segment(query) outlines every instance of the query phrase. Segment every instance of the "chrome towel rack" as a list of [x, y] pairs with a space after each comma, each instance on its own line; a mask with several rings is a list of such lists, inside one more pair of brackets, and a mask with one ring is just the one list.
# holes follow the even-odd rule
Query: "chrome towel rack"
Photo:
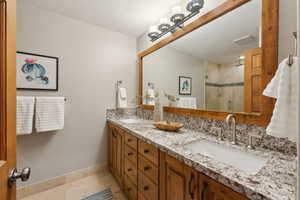
[[295, 44], [294, 55], [292, 54], [289, 55], [287, 63], [290, 67], [294, 64], [294, 56], [297, 56], [297, 47], [298, 49], [297, 42], [297, 32], [293, 32], [293, 35], [295, 39]]

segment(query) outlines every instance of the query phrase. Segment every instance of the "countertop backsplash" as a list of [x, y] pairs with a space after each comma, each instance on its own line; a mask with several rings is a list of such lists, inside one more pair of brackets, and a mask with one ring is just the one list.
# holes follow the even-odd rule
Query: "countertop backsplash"
[[[237, 138], [237, 142], [243, 145], [248, 145], [248, 133], [253, 133], [262, 137], [258, 138], [254, 138], [253, 144], [255, 147], [259, 147], [283, 153], [289, 155], [297, 155], [297, 147], [296, 143], [292, 142], [287, 139], [283, 138], [276, 138], [272, 136], [267, 135], [265, 127], [256, 126], [256, 125], [241, 124], [237, 124], [236, 127]], [[197, 131], [200, 131], [209, 135], [217, 137], [216, 128], [221, 128], [224, 136], [225, 140], [229, 140], [231, 136], [227, 129], [226, 121], [203, 118], [201, 118], [183, 115], [179, 115], [164, 113], [164, 119], [169, 121], [180, 122], [184, 124], [184, 128]], [[107, 118], [115, 118], [119, 119], [132, 118], [140, 118], [148, 120], [153, 120], [153, 111], [149, 110], [144, 110], [140, 108], [129, 108], [127, 109], [107, 109]]]

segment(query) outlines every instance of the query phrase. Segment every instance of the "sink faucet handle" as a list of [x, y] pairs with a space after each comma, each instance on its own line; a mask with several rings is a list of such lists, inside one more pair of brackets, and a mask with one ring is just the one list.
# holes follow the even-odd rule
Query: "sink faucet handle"
[[215, 130], [218, 136], [218, 140], [223, 141], [224, 139], [223, 132], [222, 134], [222, 129], [220, 128], [215, 128]]
[[253, 132], [255, 133], [251, 132], [253, 133], [249, 133], [248, 136], [248, 148], [250, 149], [254, 149], [255, 148], [253, 143], [253, 139], [255, 138], [260, 139], [263, 137], [257, 133]]

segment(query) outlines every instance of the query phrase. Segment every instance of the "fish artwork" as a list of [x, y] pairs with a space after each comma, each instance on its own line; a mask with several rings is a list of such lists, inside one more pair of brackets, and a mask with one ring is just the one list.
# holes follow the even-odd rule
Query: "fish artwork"
[[26, 80], [30, 82], [33, 81], [38, 81], [42, 84], [44, 85], [48, 85], [49, 83], [49, 79], [46, 75], [46, 69], [40, 64], [36, 62], [39, 60], [35, 59], [29, 59], [29, 58], [25, 60], [25, 64], [22, 66], [21, 70], [26, 76]]

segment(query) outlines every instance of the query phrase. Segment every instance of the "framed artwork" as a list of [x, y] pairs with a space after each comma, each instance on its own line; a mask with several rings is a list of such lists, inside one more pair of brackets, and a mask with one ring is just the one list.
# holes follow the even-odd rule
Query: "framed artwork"
[[29, 53], [23, 52], [18, 51], [16, 57], [17, 89], [28, 90], [39, 90], [54, 91], [58, 91], [58, 70], [59, 58], [55, 57]]
[[192, 78], [190, 77], [179, 76], [179, 95], [191, 95], [192, 93]]

